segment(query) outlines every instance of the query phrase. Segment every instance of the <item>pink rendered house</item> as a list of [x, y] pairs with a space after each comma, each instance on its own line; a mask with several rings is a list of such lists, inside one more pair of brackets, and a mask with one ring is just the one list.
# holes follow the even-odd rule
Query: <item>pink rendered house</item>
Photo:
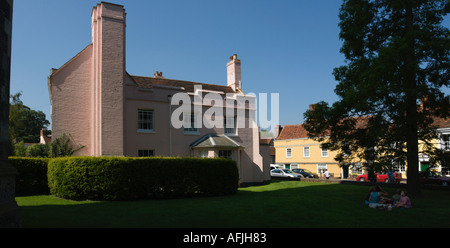
[[[83, 156], [161, 156], [226, 157], [236, 161], [239, 169], [241, 183], [259, 183], [270, 180], [269, 168], [263, 168], [262, 158], [259, 151], [259, 131], [252, 117], [255, 112], [255, 105], [250, 101], [252, 97], [244, 94], [241, 89], [241, 62], [234, 54], [227, 64], [228, 85], [215, 85], [164, 78], [160, 72], [156, 72], [153, 77], [134, 76], [127, 74], [125, 59], [125, 40], [126, 14], [122, 5], [102, 2], [92, 9], [92, 43], [58, 69], [52, 69], [48, 84], [52, 108], [52, 135], [55, 139], [65, 134], [69, 136], [74, 146], [84, 146], [74, 155]], [[236, 126], [236, 118], [225, 117], [225, 107], [223, 111], [224, 116], [215, 116], [215, 121], [225, 123], [234, 122], [234, 127], [217, 125], [211, 128], [195, 125], [186, 125], [180, 128], [174, 127], [171, 117], [184, 106], [170, 101], [181, 92], [191, 99], [192, 113], [178, 116], [184, 123], [197, 124], [201, 117], [211, 109], [211, 102], [200, 101], [197, 105], [195, 99], [202, 98], [209, 93], [222, 96], [224, 100], [243, 99], [245, 105], [232, 104], [233, 112], [244, 111], [246, 126]]]

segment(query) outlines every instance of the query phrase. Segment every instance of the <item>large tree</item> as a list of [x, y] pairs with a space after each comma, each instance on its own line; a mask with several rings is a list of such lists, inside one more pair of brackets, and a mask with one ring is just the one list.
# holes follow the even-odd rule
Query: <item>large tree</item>
[[305, 126], [311, 137], [328, 137], [324, 146], [341, 151], [337, 158], [343, 162], [358, 158], [366, 162], [366, 167], [373, 168], [394, 161], [401, 162], [407, 160], [407, 180], [409, 194], [420, 195], [418, 164], [419, 142], [429, 144], [423, 147], [432, 150], [424, 152], [432, 156], [434, 147], [430, 142], [435, 137], [435, 129], [433, 125], [433, 118], [447, 118], [449, 114], [449, 97], [441, 90], [449, 86], [450, 72], [450, 34], [448, 28], [442, 26], [442, 20], [450, 11], [449, 0], [344, 0], [339, 15], [340, 37], [343, 42], [341, 50], [346, 59], [346, 65], [335, 68], [333, 73], [338, 83], [335, 91], [340, 100], [330, 106], [325, 102], [318, 103], [313, 110], [307, 111], [304, 115], [306, 119]]
[[41, 111], [32, 110], [27, 106], [20, 100], [21, 92], [11, 96], [11, 100], [9, 118], [9, 128], [10, 138], [14, 139], [18, 142], [22, 141], [32, 143], [39, 143], [40, 131], [43, 127], [47, 127], [50, 123], [46, 118], [45, 114]]

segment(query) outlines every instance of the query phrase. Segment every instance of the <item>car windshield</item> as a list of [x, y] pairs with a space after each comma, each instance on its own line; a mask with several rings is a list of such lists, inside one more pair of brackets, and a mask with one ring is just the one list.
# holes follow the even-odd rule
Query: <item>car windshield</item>
[[293, 173], [291, 171], [287, 169], [283, 169], [284, 172], [287, 173]]

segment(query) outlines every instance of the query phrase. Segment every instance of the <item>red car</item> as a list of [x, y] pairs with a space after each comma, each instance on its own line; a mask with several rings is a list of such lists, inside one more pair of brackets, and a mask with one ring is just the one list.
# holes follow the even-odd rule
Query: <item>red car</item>
[[[388, 182], [388, 177], [386, 173], [383, 174], [375, 173], [377, 180], [375, 181], [380, 182]], [[364, 181], [369, 182], [368, 175], [369, 174], [365, 174], [357, 176], [356, 180], [364, 182]], [[402, 180], [402, 178], [401, 173], [394, 173], [395, 177], [395, 182], [398, 183]]]

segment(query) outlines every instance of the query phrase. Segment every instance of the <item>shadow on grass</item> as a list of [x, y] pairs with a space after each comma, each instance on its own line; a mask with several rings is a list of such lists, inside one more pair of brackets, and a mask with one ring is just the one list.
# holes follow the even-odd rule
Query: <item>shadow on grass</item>
[[[16, 199], [22, 211], [23, 227], [124, 227], [199, 228], [273, 228], [342, 227], [350, 228], [367, 227], [450, 227], [450, 193], [446, 191], [423, 191], [423, 197], [412, 199], [413, 209], [394, 210], [390, 212], [379, 210], [370, 209], [363, 203], [369, 187], [352, 185], [291, 181], [275, 181], [268, 185], [241, 188], [236, 195], [217, 197], [200, 197], [166, 200], [153, 200], [126, 202], [106, 202], [84, 201], [79, 202], [60, 199], [52, 196], [17, 197]], [[386, 189], [390, 194], [394, 193], [395, 189]]]

